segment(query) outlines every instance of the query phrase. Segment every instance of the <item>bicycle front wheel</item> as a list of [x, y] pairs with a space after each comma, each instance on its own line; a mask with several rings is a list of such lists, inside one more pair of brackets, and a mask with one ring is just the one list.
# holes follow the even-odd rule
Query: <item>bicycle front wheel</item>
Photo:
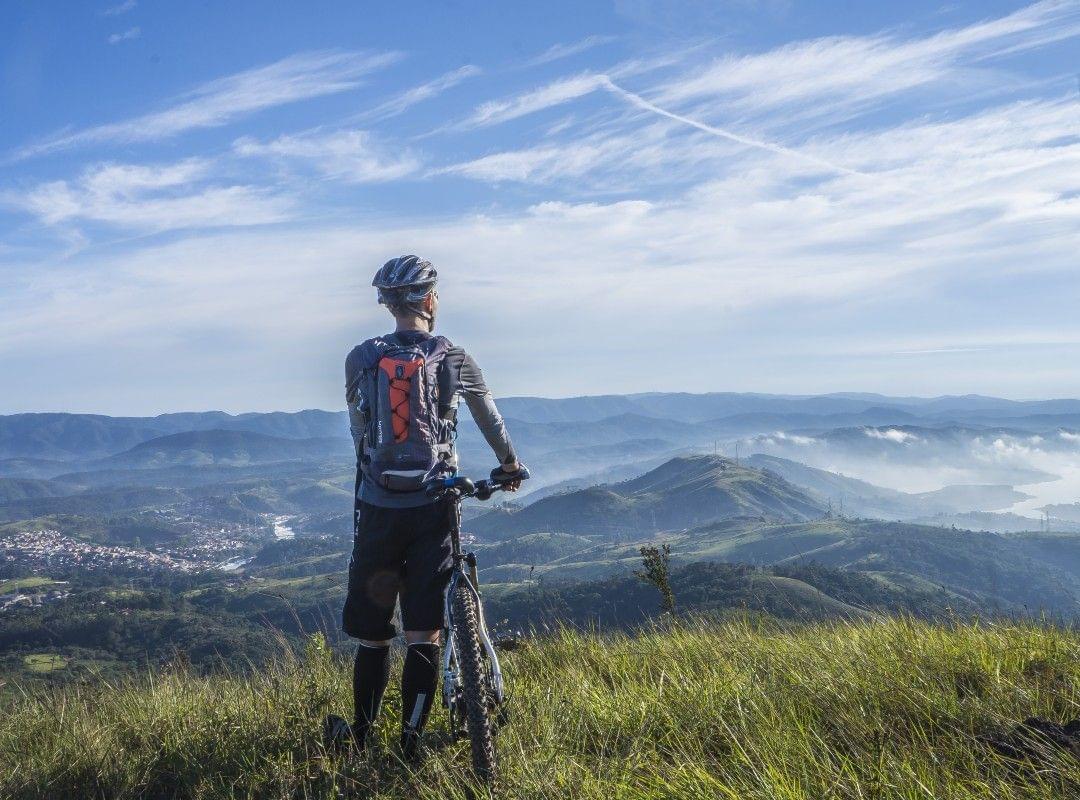
[[496, 755], [489, 711], [490, 707], [489, 689], [478, 631], [479, 627], [479, 614], [475, 598], [466, 584], [458, 582], [452, 600], [455, 647], [461, 675], [466, 724], [471, 747], [473, 769], [479, 779], [488, 784], [494, 783], [496, 772]]

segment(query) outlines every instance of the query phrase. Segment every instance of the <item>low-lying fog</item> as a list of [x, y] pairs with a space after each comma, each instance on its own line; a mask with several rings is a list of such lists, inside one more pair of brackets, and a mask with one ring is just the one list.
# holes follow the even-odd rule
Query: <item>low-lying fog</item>
[[[981, 511], [1006, 511], [1038, 518], [1044, 506], [1080, 502], [1080, 434], [1064, 430], [1032, 435], [1007, 432], [894, 427], [849, 429], [817, 435], [778, 433], [757, 436], [739, 443], [745, 452], [759, 452], [783, 457], [887, 487], [913, 493], [933, 491], [951, 485], [980, 484], [1003, 484], [1013, 486], [1031, 497], [1006, 508], [975, 508]], [[1050, 510], [1052, 515], [1067, 518], [1071, 509]]]

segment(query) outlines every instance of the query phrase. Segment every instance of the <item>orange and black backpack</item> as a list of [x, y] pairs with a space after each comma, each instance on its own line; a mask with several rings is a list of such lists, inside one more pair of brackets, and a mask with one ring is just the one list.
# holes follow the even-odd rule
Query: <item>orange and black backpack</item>
[[452, 344], [445, 337], [435, 336], [410, 345], [397, 344], [382, 337], [370, 340], [360, 346], [360, 377], [357, 400], [364, 427], [360, 466], [366, 476], [378, 485], [390, 491], [416, 491], [422, 488], [425, 477], [457, 468], [454, 447], [454, 421], [450, 398], [439, 398], [439, 369]]

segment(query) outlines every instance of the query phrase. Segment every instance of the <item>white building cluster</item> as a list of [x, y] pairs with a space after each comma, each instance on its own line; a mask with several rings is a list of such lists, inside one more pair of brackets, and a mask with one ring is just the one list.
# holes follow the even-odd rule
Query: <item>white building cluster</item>
[[197, 571], [201, 566], [195, 561], [177, 558], [170, 554], [115, 545], [104, 545], [87, 542], [64, 534], [56, 530], [45, 529], [15, 533], [0, 541], [0, 564], [14, 563], [42, 573], [60, 572], [72, 569], [93, 570], [114, 570], [156, 571], [165, 570], [184, 572]]

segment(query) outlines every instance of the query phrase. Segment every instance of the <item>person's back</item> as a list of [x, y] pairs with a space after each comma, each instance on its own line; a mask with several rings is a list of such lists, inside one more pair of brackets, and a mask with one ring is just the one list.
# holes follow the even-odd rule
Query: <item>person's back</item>
[[329, 732], [336, 740], [348, 736], [361, 748], [378, 713], [388, 678], [389, 646], [396, 633], [392, 620], [395, 601], [400, 600], [403, 626], [408, 647], [402, 677], [403, 753], [414, 755], [437, 689], [440, 629], [443, 625], [443, 595], [451, 568], [448, 508], [445, 501], [432, 501], [422, 489], [425, 478], [457, 469], [454, 441], [458, 400], [463, 397], [476, 423], [496, 455], [503, 478], [519, 473], [520, 466], [502, 419], [476, 363], [463, 349], [432, 333], [437, 310], [436, 271], [430, 263], [410, 254], [388, 261], [374, 277], [379, 302], [387, 306], [397, 322], [394, 332], [372, 338], [352, 349], [346, 360], [346, 397], [357, 462], [354, 502], [354, 546], [349, 568], [349, 590], [343, 612], [343, 631], [360, 641], [354, 665], [354, 724]]

